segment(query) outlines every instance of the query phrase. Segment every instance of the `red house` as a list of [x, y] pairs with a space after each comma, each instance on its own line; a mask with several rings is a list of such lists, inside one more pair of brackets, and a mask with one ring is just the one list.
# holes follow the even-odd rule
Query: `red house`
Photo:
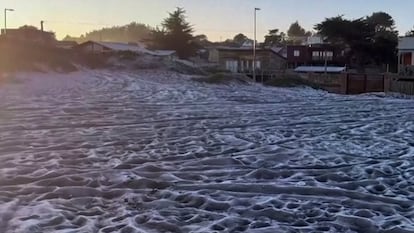
[[287, 46], [287, 62], [289, 68], [295, 68], [303, 65], [307, 66], [318, 65], [323, 65], [326, 63], [329, 65], [338, 65], [342, 63], [341, 55], [342, 56], [341, 52], [332, 45], [324, 44], [315, 44], [313, 45], [291, 45]]

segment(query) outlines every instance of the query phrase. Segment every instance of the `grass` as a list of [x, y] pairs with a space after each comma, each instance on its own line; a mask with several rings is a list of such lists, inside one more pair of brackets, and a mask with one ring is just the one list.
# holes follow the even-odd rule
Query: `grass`
[[264, 83], [264, 84], [268, 86], [283, 87], [310, 87], [316, 89], [322, 89], [319, 85], [305, 79], [296, 74], [284, 74], [276, 77]]
[[193, 78], [193, 80], [198, 82], [210, 84], [228, 84], [233, 83], [244, 84], [248, 84], [249, 82], [247, 77], [243, 75], [239, 74], [223, 73], [216, 73], [205, 77], [201, 77]]

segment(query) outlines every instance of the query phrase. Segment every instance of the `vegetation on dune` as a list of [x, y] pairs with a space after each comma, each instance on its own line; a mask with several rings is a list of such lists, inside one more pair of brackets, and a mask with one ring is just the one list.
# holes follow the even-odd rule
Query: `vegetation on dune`
[[0, 53], [0, 71], [5, 72], [28, 71], [47, 71], [68, 72], [77, 71], [77, 65], [79, 65], [91, 68], [101, 68], [106, 66], [106, 57], [101, 54], [99, 55], [77, 53], [76, 51], [61, 49], [49, 46], [46, 46], [34, 43], [20, 42], [13, 42], [2, 40], [0, 42], [0, 49], [3, 53]]
[[226, 84], [235, 83], [247, 85], [250, 82], [249, 78], [244, 75], [240, 74], [226, 73], [216, 73], [203, 77], [199, 77], [193, 78], [193, 80], [198, 82], [210, 84]]
[[307, 80], [296, 74], [283, 74], [265, 82], [264, 85], [268, 86], [281, 87], [310, 87], [316, 89], [320, 89], [322, 88], [318, 85], [308, 80]]
[[107, 27], [97, 30], [92, 31], [84, 34], [79, 37], [73, 37], [68, 35], [62, 40], [71, 41], [76, 41], [80, 43], [90, 40], [97, 41], [106, 41], [121, 42], [125, 43], [132, 42], [145, 41], [150, 39], [151, 32], [152, 28], [149, 26], [141, 23], [133, 22], [132, 23], [122, 26]]

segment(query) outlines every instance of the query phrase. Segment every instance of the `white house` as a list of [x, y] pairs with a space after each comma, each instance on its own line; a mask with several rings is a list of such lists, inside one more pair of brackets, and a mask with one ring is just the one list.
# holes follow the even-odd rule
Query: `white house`
[[398, 48], [397, 46], [398, 52], [398, 73], [413, 69], [414, 67], [414, 37], [400, 37], [402, 38], [399, 38]]

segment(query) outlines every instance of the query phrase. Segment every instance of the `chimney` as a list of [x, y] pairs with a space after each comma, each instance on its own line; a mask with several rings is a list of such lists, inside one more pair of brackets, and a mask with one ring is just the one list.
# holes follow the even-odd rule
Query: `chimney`
[[41, 23], [41, 30], [43, 33], [44, 29], [44, 21], [43, 20], [39, 23]]

